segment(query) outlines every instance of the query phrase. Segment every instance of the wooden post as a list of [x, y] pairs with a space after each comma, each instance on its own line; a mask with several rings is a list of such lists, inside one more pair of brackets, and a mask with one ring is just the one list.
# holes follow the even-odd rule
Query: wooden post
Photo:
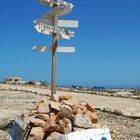
[[[56, 94], [57, 81], [56, 74], [57, 60], [57, 56], [56, 52], [58, 45], [58, 34], [53, 34], [53, 38], [52, 53], [52, 70], [51, 85], [51, 100], [54, 100], [54, 96], [52, 95]], [[53, 26], [58, 26], [58, 17], [56, 14], [53, 18]]]
[[78, 27], [78, 21], [64, 20], [58, 20], [58, 17], [66, 14], [70, 13], [73, 6], [71, 3], [64, 2], [60, 0], [40, 0], [38, 1], [44, 4], [53, 8], [48, 12], [44, 14], [43, 15], [41, 19], [38, 19], [34, 21], [35, 25], [34, 27], [37, 31], [37, 32], [49, 35], [52, 35], [53, 39], [52, 46], [50, 47], [45, 47], [47, 46], [42, 47], [36, 46], [33, 47], [33, 50], [41, 52], [48, 52], [52, 51], [52, 66], [51, 85], [51, 100], [54, 100], [54, 94], [56, 94], [57, 82], [56, 74], [57, 75], [56, 71], [57, 67], [57, 52], [74, 52], [76, 48], [72, 47], [58, 47], [59, 41], [59, 37], [63, 38], [64, 39], [69, 39], [72, 37], [74, 37], [74, 32], [61, 28], [58, 27], [69, 27], [73, 28]]

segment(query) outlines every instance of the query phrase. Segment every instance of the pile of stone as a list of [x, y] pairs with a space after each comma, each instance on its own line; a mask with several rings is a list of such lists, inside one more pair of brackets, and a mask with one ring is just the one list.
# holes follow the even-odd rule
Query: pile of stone
[[96, 114], [95, 106], [93, 104], [89, 103], [86, 104], [77, 102], [76, 99], [73, 99], [72, 96], [60, 96], [55, 98], [56, 101], [45, 100], [41, 100], [37, 105], [32, 108], [28, 116], [25, 121], [27, 122], [28, 119], [30, 125], [32, 128], [29, 135], [28, 140], [56, 140], [59, 136], [67, 134], [74, 131], [92, 128], [96, 128], [98, 120], [98, 118]]

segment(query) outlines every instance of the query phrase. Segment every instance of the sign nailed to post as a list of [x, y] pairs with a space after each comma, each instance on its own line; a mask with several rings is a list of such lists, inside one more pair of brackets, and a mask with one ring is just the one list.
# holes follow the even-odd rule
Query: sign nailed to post
[[58, 5], [63, 4], [61, 5], [66, 5], [71, 4], [62, 0], [38, 0], [39, 2], [45, 5], [50, 6], [51, 6], [52, 8], [53, 4]]
[[57, 6], [52, 9], [47, 13], [44, 14], [42, 18], [45, 19], [47, 19], [55, 15], [60, 16], [70, 13], [72, 8], [73, 8], [73, 5], [69, 4], [71, 5], [63, 5]]
[[53, 33], [55, 33], [59, 35], [64, 35], [70, 37], [74, 37], [74, 32], [60, 28], [59, 28], [55, 26], [48, 25], [43, 23], [40, 23], [34, 26], [36, 30], [40, 33], [48, 34], [49, 35]]
[[[35, 46], [32, 48], [34, 51], [43, 52], [51, 52], [52, 51], [52, 47], [48, 47], [44, 46], [40, 47], [41, 46]], [[75, 48], [73, 47], [58, 47], [56, 51], [59, 52], [72, 53], [74, 53], [75, 52]]]
[[[78, 21], [72, 20], [58, 20], [58, 27], [65, 27], [74, 28], [78, 28]], [[53, 26], [53, 19], [51, 18], [46, 20], [40, 19], [38, 19], [34, 21], [35, 24], [39, 24], [42, 23], [47, 24]]]
[[74, 7], [71, 3], [63, 1], [64, 0], [37, 0], [41, 3], [48, 6], [52, 7], [52, 9], [47, 13], [43, 14], [42, 18], [34, 21], [35, 26], [34, 27], [37, 31], [37, 32], [53, 36], [53, 42], [52, 47], [40, 46], [35, 46], [32, 48], [34, 51], [43, 52], [52, 52], [52, 69], [51, 88], [51, 100], [54, 100], [54, 96], [52, 95], [56, 94], [56, 55], [57, 52], [70, 53], [76, 52], [74, 47], [62, 47], [58, 46], [58, 41], [59, 37], [61, 37], [65, 39], [69, 39], [75, 35], [73, 31], [67, 30], [59, 27], [77, 28], [78, 26], [78, 21], [66, 20], [60, 20], [58, 19], [60, 15], [61, 16], [70, 13], [73, 7]]

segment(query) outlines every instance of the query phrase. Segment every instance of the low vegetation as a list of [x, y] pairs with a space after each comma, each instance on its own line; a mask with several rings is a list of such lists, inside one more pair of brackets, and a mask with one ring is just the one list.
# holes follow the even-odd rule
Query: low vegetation
[[132, 91], [133, 95], [140, 96], [140, 89], [136, 89]]

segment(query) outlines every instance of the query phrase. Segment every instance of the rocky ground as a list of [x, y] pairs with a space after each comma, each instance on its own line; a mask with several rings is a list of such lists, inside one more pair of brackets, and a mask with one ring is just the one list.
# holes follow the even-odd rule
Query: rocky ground
[[118, 115], [103, 112], [99, 111], [97, 111], [97, 113], [99, 117], [99, 119], [103, 127], [108, 127], [110, 130], [112, 138], [112, 140], [140, 140], [140, 119], [133, 119], [121, 116], [116, 116]]
[[[9, 125], [12, 121], [18, 117], [22, 116], [23, 113], [26, 113], [25, 114], [30, 110], [33, 105], [42, 99], [45, 98], [43, 95], [40, 95], [29, 92], [19, 91], [0, 91], [0, 140], [4, 140], [8, 134], [7, 132]], [[139, 140], [140, 138], [140, 119], [134, 119], [105, 112], [97, 110], [97, 114], [99, 118], [99, 121], [102, 127], [107, 127], [110, 129], [111, 135], [113, 140]], [[80, 97], [80, 95], [78, 92], [79, 95], [74, 96], [77, 97], [79, 97], [79, 100], [84, 101], [84, 97]], [[137, 108], [139, 106], [140, 106], [139, 102], [136, 103]], [[90, 98], [88, 97], [89, 98], [85, 98], [85, 103]], [[127, 102], [129, 108], [129, 102]], [[135, 99], [134, 101], [133, 104], [135, 104]], [[133, 110], [129, 110], [132, 111], [133, 113]], [[109, 98], [111, 97], [106, 97]]]

